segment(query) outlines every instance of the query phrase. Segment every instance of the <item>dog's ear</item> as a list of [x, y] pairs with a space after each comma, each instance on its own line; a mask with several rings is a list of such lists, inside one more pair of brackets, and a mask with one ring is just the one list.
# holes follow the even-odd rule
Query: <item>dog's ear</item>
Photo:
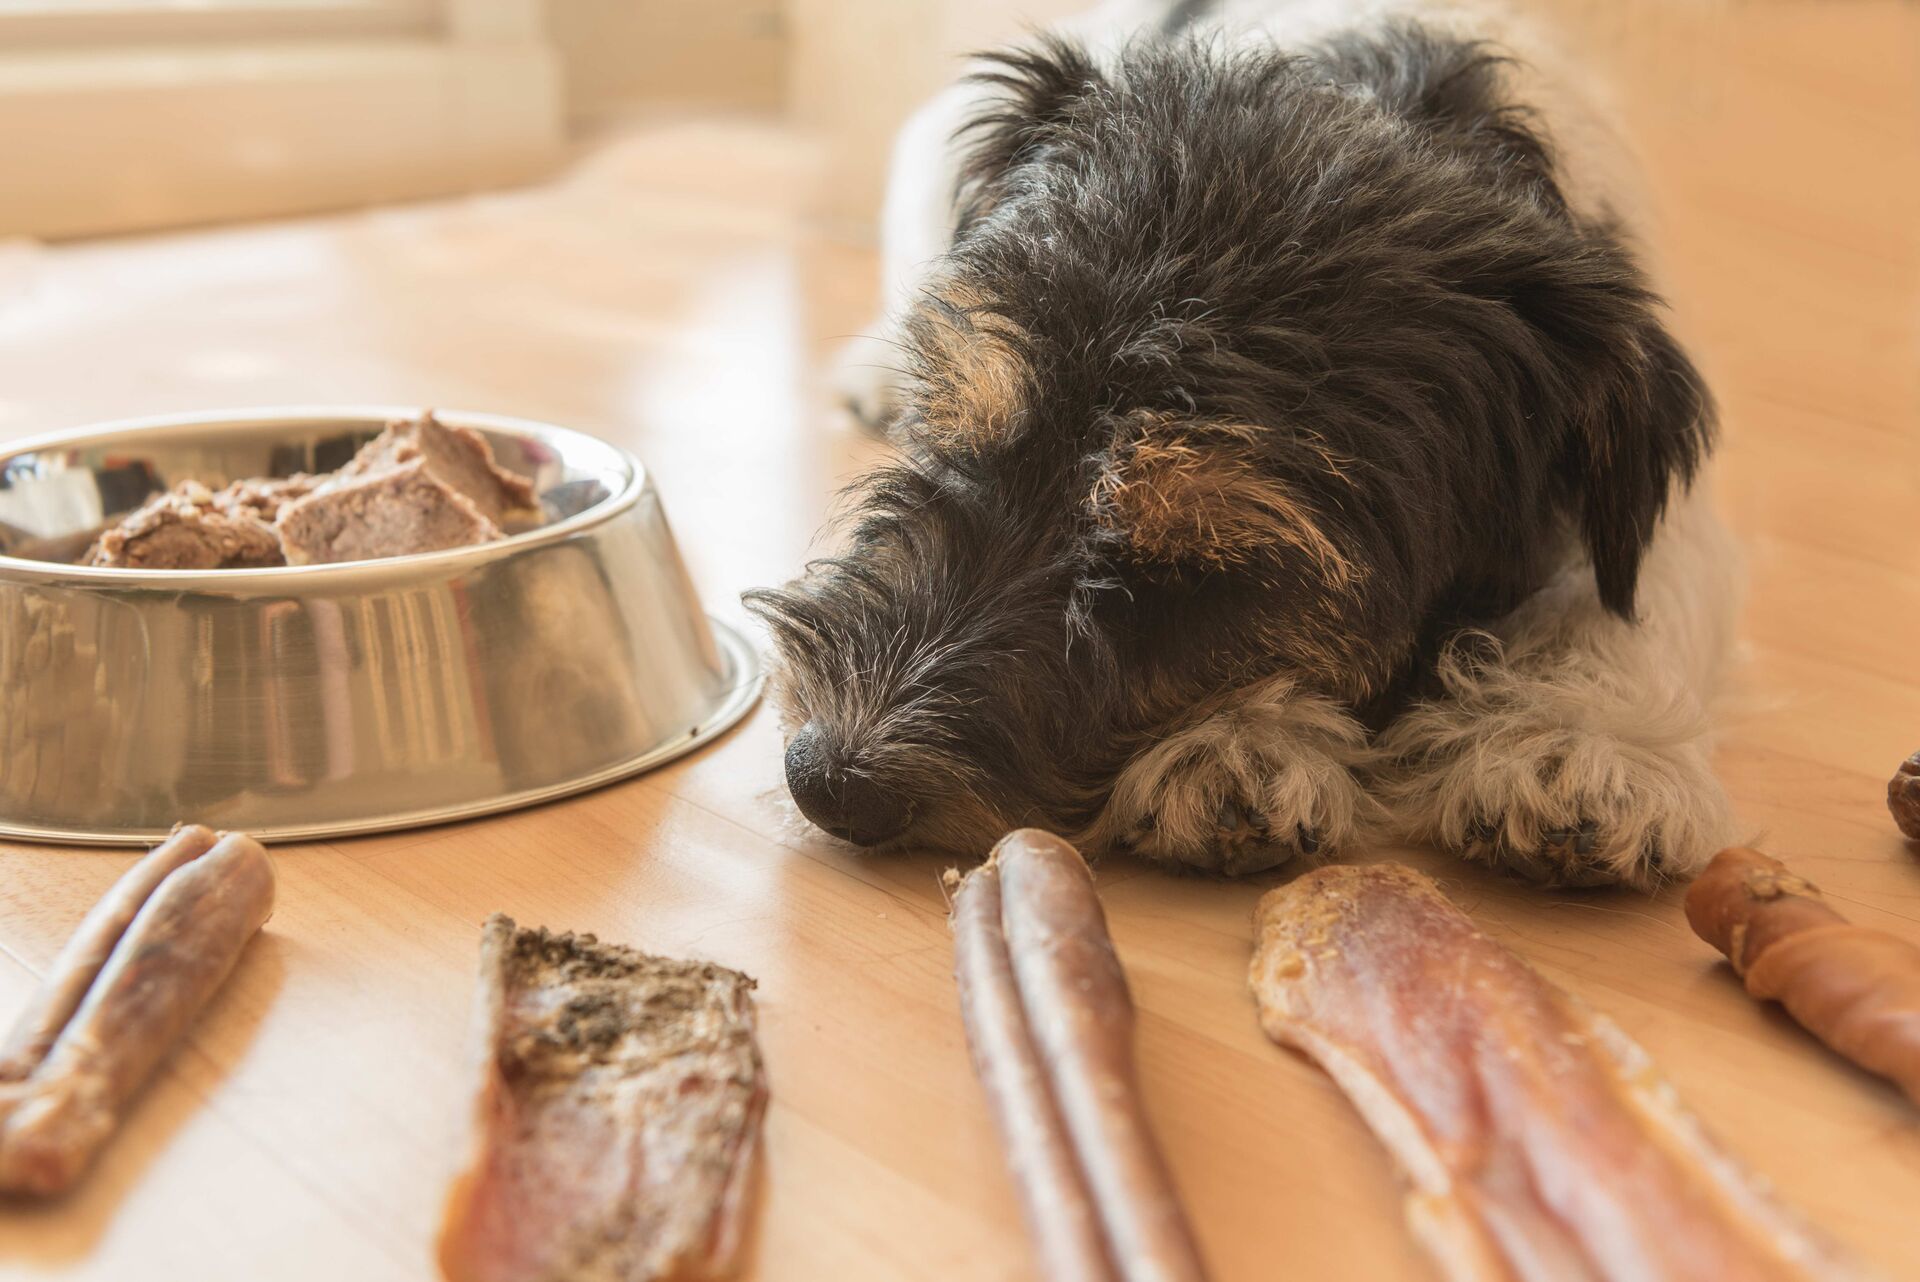
[[989, 213], [1006, 194], [1009, 175], [1022, 162], [1059, 137], [1085, 99], [1107, 84], [1085, 48], [1069, 40], [1048, 34], [1029, 46], [980, 55], [981, 68], [968, 79], [996, 91], [956, 134], [956, 143], [964, 147], [956, 200], [961, 230]]
[[1691, 482], [1716, 426], [1714, 404], [1697, 370], [1661, 321], [1662, 301], [1650, 291], [1630, 253], [1610, 227], [1581, 227], [1582, 246], [1539, 266], [1535, 287], [1520, 289], [1510, 301], [1554, 348], [1560, 386], [1548, 411], [1569, 420], [1562, 465], [1579, 512], [1582, 537], [1592, 563], [1603, 605], [1620, 617], [1632, 619], [1641, 560], [1674, 486]]
[[1173, 570], [1228, 569], [1253, 564], [1289, 550], [1308, 559], [1316, 576], [1333, 585], [1350, 583], [1355, 573], [1335, 531], [1309, 501], [1302, 488], [1287, 481], [1265, 462], [1260, 448], [1261, 428], [1185, 419], [1141, 412], [1121, 421], [1096, 475], [1088, 505], [1096, 525], [1134, 564]]
[[1663, 326], [1650, 319], [1629, 338], [1611, 389], [1576, 443], [1583, 492], [1582, 529], [1604, 605], [1620, 617], [1632, 619], [1640, 562], [1674, 484], [1690, 482], [1711, 435], [1714, 417], [1713, 402], [1694, 366]]

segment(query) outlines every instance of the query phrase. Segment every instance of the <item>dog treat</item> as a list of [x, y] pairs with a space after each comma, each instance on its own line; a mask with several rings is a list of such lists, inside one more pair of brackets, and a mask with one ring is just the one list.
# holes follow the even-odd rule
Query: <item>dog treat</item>
[[1027, 828], [1004, 837], [981, 868], [953, 882], [957, 977], [970, 1048], [995, 1114], [1048, 1278], [1168, 1282], [1205, 1278], [1204, 1266], [1140, 1098], [1132, 1054], [1133, 1008], [1123, 971], [1112, 946], [1089, 870], [1072, 846], [1049, 834]]
[[688, 1282], [730, 1276], [736, 1266], [766, 1089], [754, 1028], [750, 977], [715, 965], [656, 957], [582, 936], [521, 929], [498, 913], [484, 925], [476, 1014], [479, 1066], [471, 1151], [449, 1190], [437, 1244], [441, 1272], [451, 1282], [646, 1282], [654, 1278]]
[[252, 508], [223, 500], [228, 492], [217, 495], [196, 481], [188, 481], [152, 499], [101, 535], [82, 560], [87, 565], [122, 568], [188, 570], [265, 567], [285, 564], [280, 544], [273, 530]]
[[1920, 841], [1920, 752], [1916, 752], [1900, 764], [1888, 785], [1888, 806], [1902, 833], [1911, 840]]
[[1721, 851], [1689, 889], [1684, 908], [1693, 931], [1727, 957], [1753, 997], [1780, 1002], [1799, 1023], [1847, 1059], [1898, 1084], [1916, 1103], [1920, 1103], [1920, 945], [1880, 930], [1852, 923], [1828, 906], [1817, 887], [1788, 871], [1781, 862], [1754, 850], [1736, 847]]
[[990, 863], [963, 879], [951, 870], [955, 971], [974, 1068], [987, 1092], [1006, 1151], [1008, 1165], [1020, 1193], [1043, 1276], [1061, 1282], [1116, 1282], [1119, 1277], [1107, 1250], [1097, 1214], [1064, 1123], [1055, 1104], [1022, 1007], [1002, 925], [1002, 900], [999, 869]]
[[52, 1194], [71, 1187], [118, 1124], [122, 1110], [229, 974], [245, 946], [270, 914], [274, 892], [273, 868], [263, 847], [242, 833], [215, 836], [202, 827], [182, 828], [122, 877], [88, 916], [51, 968], [45, 984], [0, 1055], [0, 1192]]
[[1592, 1282], [1859, 1278], [1861, 1274], [1761, 1188], [1707, 1136], [1641, 1050], [1614, 1025], [1546, 982], [1526, 963], [1484, 934], [1425, 875], [1391, 864], [1318, 869], [1263, 897], [1256, 914], [1256, 948], [1250, 978], [1268, 1036], [1302, 1050], [1332, 1076], [1395, 1158], [1411, 1185], [1406, 1206], [1413, 1229], [1449, 1279]]

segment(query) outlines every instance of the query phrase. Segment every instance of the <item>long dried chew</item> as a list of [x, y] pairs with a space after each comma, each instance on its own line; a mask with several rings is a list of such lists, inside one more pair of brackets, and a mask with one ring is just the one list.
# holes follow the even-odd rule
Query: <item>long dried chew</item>
[[1002, 925], [1002, 899], [999, 868], [990, 862], [963, 878], [950, 870], [956, 977], [967, 1038], [976, 1073], [987, 1093], [1045, 1279], [1061, 1282], [1119, 1282], [1091, 1196], [1050, 1089], [1022, 1007]]
[[498, 913], [484, 926], [476, 1015], [479, 1067], [470, 1154], [449, 1188], [438, 1240], [439, 1267], [449, 1282], [692, 1282], [731, 1276], [737, 1265], [766, 1090], [754, 1029], [750, 977], [715, 965], [661, 958], [580, 936], [522, 929]]
[[[242, 950], [270, 914], [274, 892], [273, 869], [264, 849], [245, 834], [231, 833], [163, 873], [118, 936], [77, 1003], [72, 979], [93, 964], [89, 960], [121, 912], [152, 874], [201, 841], [205, 830], [186, 829], [109, 892], [106, 910], [90, 916], [81, 928], [87, 954], [63, 954], [35, 1011], [47, 1014], [69, 1006], [71, 1011], [49, 1047], [23, 1078], [0, 1086], [0, 1191], [51, 1195], [72, 1185], [116, 1128], [122, 1109], [180, 1038], [233, 968]], [[21, 1047], [45, 1040], [44, 1018], [30, 1014]]]
[[[1026, 828], [1007, 835], [974, 877], [996, 876], [1001, 899], [1000, 924], [1026, 1031], [1097, 1219], [1114, 1276], [1130, 1282], [1192, 1282], [1205, 1277], [1204, 1266], [1141, 1100], [1132, 1057], [1133, 1006], [1087, 866], [1071, 845], [1045, 832]], [[963, 975], [963, 1002], [970, 1027], [983, 1024], [989, 1012], [975, 1000], [991, 990], [967, 991]], [[1030, 1103], [1019, 1121], [1009, 1113], [1001, 1124], [1029, 1125], [1045, 1108]], [[1017, 1148], [1054, 1150], [1055, 1139], [1021, 1140]], [[1071, 1203], [1073, 1189], [1061, 1186], [1047, 1195]], [[977, 927], [978, 916], [957, 920], [956, 929]], [[1029, 1219], [1051, 1211], [1038, 1203], [1029, 1208]], [[1068, 1248], [1042, 1239], [1048, 1251]], [[1083, 1247], [1084, 1268], [1096, 1267]]]
[[1639, 1047], [1612, 1024], [1549, 984], [1519, 958], [1478, 930], [1425, 876], [1401, 865], [1320, 868], [1265, 896], [1256, 912], [1256, 950], [1250, 977], [1267, 1034], [1306, 1053], [1333, 1077], [1396, 1159], [1409, 1183], [1408, 1216], [1418, 1237], [1454, 1282], [1672, 1282], [1858, 1278], [1862, 1274], [1779, 1205], [1707, 1137]]
[[87, 914], [49, 968], [41, 986], [0, 1047], [0, 1083], [24, 1080], [39, 1066], [74, 1013], [134, 918], [156, 889], [173, 871], [208, 852], [219, 838], [212, 830], [198, 825], [180, 825], [170, 837], [125, 872]]
[[1690, 925], [1699, 936], [1727, 956], [1753, 997], [1781, 1002], [1794, 1019], [1847, 1059], [1896, 1082], [1915, 1102], [1920, 1103], [1920, 946], [1892, 934], [1852, 923], [1828, 906], [1817, 887], [1790, 872], [1781, 862], [1751, 849], [1735, 847], [1721, 851], [1691, 887], [1684, 904]]

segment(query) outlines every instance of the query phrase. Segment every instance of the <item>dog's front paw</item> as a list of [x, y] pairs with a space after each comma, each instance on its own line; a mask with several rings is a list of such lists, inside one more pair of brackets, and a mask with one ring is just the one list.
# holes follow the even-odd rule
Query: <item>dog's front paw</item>
[[1571, 887], [1626, 885], [1648, 890], [1671, 878], [1691, 876], [1732, 835], [1728, 801], [1710, 769], [1704, 741], [1689, 740], [1660, 744], [1630, 743], [1608, 735], [1546, 726], [1506, 723], [1466, 737], [1452, 752], [1422, 760], [1391, 790], [1413, 820], [1413, 834], [1541, 885]]
[[1302, 708], [1286, 703], [1236, 707], [1214, 715], [1161, 741], [1135, 758], [1120, 777], [1102, 822], [1114, 846], [1151, 858], [1230, 875], [1252, 873], [1330, 852], [1350, 842], [1371, 806], [1349, 764], [1362, 749], [1364, 732], [1339, 710], [1312, 700]]
[[874, 335], [861, 335], [850, 340], [840, 349], [832, 374], [833, 388], [841, 406], [867, 430], [882, 435], [898, 415], [902, 397], [901, 350], [899, 344]]

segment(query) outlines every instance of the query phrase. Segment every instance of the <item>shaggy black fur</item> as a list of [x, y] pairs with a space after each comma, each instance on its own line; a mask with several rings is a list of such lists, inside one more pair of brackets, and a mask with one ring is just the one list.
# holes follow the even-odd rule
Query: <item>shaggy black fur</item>
[[[1550, 141], [1506, 91], [1501, 57], [1410, 25], [1301, 53], [1230, 53], [1188, 38], [1137, 44], [1110, 70], [1059, 40], [996, 56], [983, 74], [1000, 97], [970, 128], [956, 244], [910, 331], [914, 378], [896, 434], [904, 457], [863, 484], [851, 547], [786, 588], [749, 594], [780, 646], [789, 713], [807, 726], [803, 810], [846, 836], [977, 848], [1015, 822], [1085, 830], [1126, 758], [1181, 717], [1251, 681], [1287, 671], [1381, 719], [1453, 631], [1502, 615], [1583, 547], [1608, 608], [1631, 616], [1639, 561], [1673, 482], [1690, 477], [1711, 429], [1711, 405], [1693, 368], [1660, 323], [1657, 303], [1616, 229], [1576, 218], [1557, 189]], [[1293, 541], [1169, 552], [1127, 525], [1129, 510], [1111, 500], [1158, 448], [1222, 450], [1282, 490], [1349, 572]], [[1018, 411], [976, 430], [941, 419], [984, 363], [1013, 388]]]

